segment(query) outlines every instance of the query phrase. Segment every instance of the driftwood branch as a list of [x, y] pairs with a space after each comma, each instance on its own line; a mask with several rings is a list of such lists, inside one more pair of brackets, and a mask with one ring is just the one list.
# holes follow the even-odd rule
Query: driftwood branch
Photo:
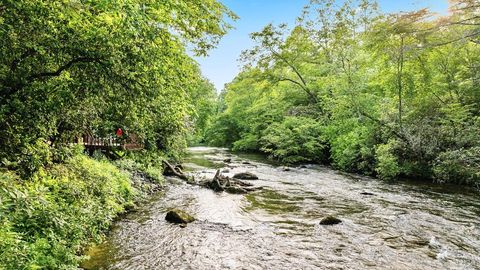
[[169, 162], [164, 160], [163, 163], [167, 168], [166, 173], [167, 174], [171, 174], [183, 180], [187, 181], [191, 181], [191, 177], [190, 179], [185, 173], [184, 174], [180, 168], [172, 166]]
[[174, 176], [186, 181], [191, 184], [199, 185], [210, 189], [216, 192], [223, 192], [223, 191], [234, 194], [242, 194], [261, 189], [261, 187], [255, 187], [250, 183], [242, 181], [238, 179], [228, 177], [221, 174], [220, 170], [217, 170], [215, 176], [210, 180], [206, 180], [199, 182], [195, 182], [193, 177], [191, 175], [190, 177], [183, 173], [180, 167], [171, 165], [168, 161], [162, 161], [166, 168], [164, 174]]

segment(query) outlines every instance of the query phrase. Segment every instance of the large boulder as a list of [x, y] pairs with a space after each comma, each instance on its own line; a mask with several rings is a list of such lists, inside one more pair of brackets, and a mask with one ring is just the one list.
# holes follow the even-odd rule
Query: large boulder
[[324, 218], [320, 221], [320, 225], [333, 225], [338, 224], [342, 222], [341, 220], [333, 216], [328, 216]]
[[258, 178], [255, 174], [248, 172], [241, 172], [243, 173], [238, 173], [233, 176], [233, 178], [237, 179], [250, 180], [257, 180]]
[[166, 215], [165, 219], [169, 222], [177, 224], [186, 224], [195, 221], [195, 218], [190, 215], [184, 211], [182, 210], [176, 209], [172, 209], [174, 210], [170, 210]]

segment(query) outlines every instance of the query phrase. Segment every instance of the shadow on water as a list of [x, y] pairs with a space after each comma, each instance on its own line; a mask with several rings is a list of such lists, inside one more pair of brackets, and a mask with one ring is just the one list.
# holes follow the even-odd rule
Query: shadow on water
[[[340, 173], [326, 167], [312, 166], [285, 171], [277, 164], [266, 162], [265, 158], [256, 154], [238, 155], [219, 148], [196, 147], [191, 149], [185, 162], [190, 172], [210, 179], [218, 168], [227, 168], [229, 177], [238, 172], [250, 171], [260, 178], [249, 182], [264, 189], [244, 195], [234, 195], [214, 192], [197, 186], [193, 186], [172, 178], [165, 192], [153, 198], [139, 209], [117, 222], [104, 243], [90, 249], [87, 253], [91, 258], [82, 265], [86, 269], [440, 269], [480, 269], [480, 196], [470, 189], [455, 187], [442, 187], [428, 183], [412, 183], [407, 181], [388, 183], [362, 176]], [[183, 228], [168, 223], [164, 220], [165, 214], [170, 208], [181, 208], [196, 216], [197, 221]], [[340, 218], [342, 223], [332, 226], [321, 226], [318, 221], [330, 215]]]

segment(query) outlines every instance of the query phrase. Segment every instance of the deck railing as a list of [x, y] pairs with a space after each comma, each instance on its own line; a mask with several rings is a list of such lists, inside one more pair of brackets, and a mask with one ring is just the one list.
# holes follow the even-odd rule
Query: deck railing
[[144, 148], [144, 143], [139, 143], [136, 136], [132, 135], [125, 139], [121, 138], [117, 138], [112, 136], [110, 137], [96, 137], [89, 135], [84, 135], [76, 142], [82, 145], [88, 149], [115, 149], [117, 148], [127, 150], [139, 150]]

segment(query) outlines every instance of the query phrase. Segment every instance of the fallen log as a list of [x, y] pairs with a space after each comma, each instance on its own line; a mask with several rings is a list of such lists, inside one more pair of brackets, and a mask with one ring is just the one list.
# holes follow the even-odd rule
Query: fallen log
[[261, 187], [253, 187], [253, 184], [245, 182], [241, 180], [222, 175], [220, 170], [217, 170], [215, 175], [212, 180], [207, 180], [196, 182], [193, 176], [189, 176], [183, 172], [180, 166], [175, 166], [171, 165], [168, 161], [162, 161], [165, 166], [164, 174], [174, 176], [186, 181], [190, 184], [194, 184], [206, 187], [216, 192], [222, 192], [224, 191], [233, 194], [242, 194], [250, 192], [261, 189]]
[[193, 177], [194, 176], [190, 177], [188, 176], [184, 173], [183, 172], [179, 166], [172, 166], [169, 162], [164, 160], [163, 163], [166, 167], [165, 171], [164, 169], [164, 174], [167, 175], [172, 175], [177, 177], [188, 182], [191, 182]]
[[227, 191], [226, 192], [234, 194], [242, 194], [261, 189], [262, 188], [255, 187], [251, 184], [237, 179], [228, 177], [221, 174], [220, 170], [217, 170], [216, 174], [212, 180], [204, 182], [202, 185], [217, 192]]

